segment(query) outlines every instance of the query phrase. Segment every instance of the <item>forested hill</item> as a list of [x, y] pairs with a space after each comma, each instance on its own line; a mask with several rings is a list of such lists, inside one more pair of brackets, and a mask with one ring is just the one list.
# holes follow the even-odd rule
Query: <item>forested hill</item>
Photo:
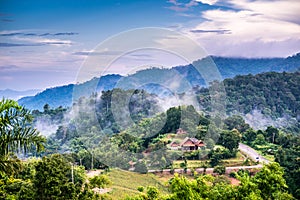
[[243, 76], [239, 75], [232, 79], [225, 79], [223, 82], [226, 90], [227, 100], [227, 112], [232, 112], [237, 111], [241, 113], [248, 113], [255, 109], [262, 111], [262, 113], [267, 115], [271, 115], [275, 117], [281, 117], [285, 115], [296, 117], [300, 120], [300, 91], [299, 87], [300, 83], [300, 72], [288, 73], [284, 72], [282, 73], [270, 72], [254, 75], [249, 75]]
[[[28, 109], [37, 109], [42, 110], [44, 105], [48, 104], [52, 107], [57, 107], [61, 106], [63, 107], [67, 107], [71, 106], [73, 97], [73, 90], [75, 86], [74, 84], [68, 84], [70, 85], [61, 86], [47, 89], [41, 92], [36, 95], [22, 98], [18, 101], [21, 105], [25, 105]], [[112, 89], [121, 77], [120, 75], [116, 75], [112, 74], [114, 75], [109, 75], [98, 78], [94, 78], [91, 80], [81, 84], [76, 84], [76, 91], [79, 91], [81, 96], [89, 96], [94, 88], [90, 86], [97, 85], [96, 91], [104, 91]]]
[[[277, 72], [293, 72], [299, 70], [300, 66], [300, 52], [299, 54], [286, 58], [253, 59], [237, 58], [211, 57], [218, 68], [223, 78], [232, 78], [238, 75], [257, 74], [259, 73], [272, 71]], [[143, 83], [148, 79], [152, 80], [151, 77], [155, 77], [155, 79], [162, 83], [168, 82], [175, 77], [173, 74], [182, 76], [182, 80], [189, 82], [193, 86], [201, 85], [200, 86], [205, 85], [202, 78], [192, 65], [185, 66], [179, 66], [168, 69], [164, 69], [152, 68], [140, 71], [123, 78], [128, 82]], [[48, 103], [52, 107], [64, 106], [63, 107], [71, 106], [72, 102], [74, 85], [70, 84], [65, 86], [50, 88], [32, 97], [25, 97], [19, 100], [20, 104], [25, 106], [30, 109], [38, 109], [42, 110], [43, 106]], [[95, 82], [98, 83], [97, 91], [104, 90], [108, 90], [113, 88], [123, 76], [117, 75], [108, 75], [100, 78], [96, 78], [81, 84], [76, 85], [81, 96], [88, 96], [93, 92], [91, 87]], [[158, 95], [163, 94], [167, 94], [168, 90], [157, 93], [163, 89], [159, 84], [150, 84], [142, 87], [150, 93], [155, 93]], [[205, 65], [208, 58], [205, 58], [201, 60], [195, 61], [195, 63]], [[127, 85], [122, 89], [132, 89], [131, 85]], [[133, 85], [142, 85], [140, 84], [130, 84]], [[180, 79], [174, 79], [175, 82]], [[180, 87], [178, 91], [180, 92]]]
[[286, 58], [268, 58], [258, 59], [250, 58], [252, 59], [240, 58], [228, 58], [216, 57], [212, 57], [220, 72], [224, 78], [229, 78], [233, 77], [237, 75], [243, 75], [252, 74], [254, 75], [259, 73], [272, 71], [275, 72], [292, 72], [299, 71], [300, 67], [300, 53]]

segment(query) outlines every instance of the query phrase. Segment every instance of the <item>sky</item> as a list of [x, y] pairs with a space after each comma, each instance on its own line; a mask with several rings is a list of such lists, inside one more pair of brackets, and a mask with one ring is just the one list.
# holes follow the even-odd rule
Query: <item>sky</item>
[[[103, 56], [116, 55], [124, 44], [134, 43], [141, 38], [147, 39], [147, 33], [142, 33], [133, 37], [125, 37], [109, 49], [100, 49], [105, 42], [114, 40], [116, 36], [124, 36], [129, 32], [136, 29], [140, 30], [146, 27], [155, 27], [176, 32], [196, 42], [209, 55], [241, 57], [286, 57], [300, 52], [300, 0], [294, 0], [156, 0], [45, 0], [41, 1], [31, 0], [0, 0], [0, 90], [9, 88], [15, 90], [42, 89], [77, 82], [79, 74], [85, 66], [90, 57]], [[171, 45], [186, 49], [190, 48], [183, 43], [170, 41], [163, 43], [162, 49], [133, 49], [112, 62], [107, 72], [125, 75], [148, 66], [168, 67], [187, 64], [188, 60], [173, 52], [164, 50]], [[87, 79], [100, 74], [91, 74]], [[98, 60], [91, 64], [97, 65]]]

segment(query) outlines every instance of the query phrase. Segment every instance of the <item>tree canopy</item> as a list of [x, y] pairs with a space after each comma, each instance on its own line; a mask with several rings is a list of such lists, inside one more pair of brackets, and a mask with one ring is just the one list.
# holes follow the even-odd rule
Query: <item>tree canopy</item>
[[46, 141], [44, 137], [42, 137], [36, 129], [32, 127], [31, 123], [32, 121], [32, 116], [29, 110], [19, 105], [16, 101], [7, 99], [2, 99], [0, 102], [0, 164], [0, 171], [8, 171], [12, 169], [15, 163], [14, 162], [10, 162], [9, 153], [19, 152], [24, 153], [34, 148], [38, 151], [42, 150]]

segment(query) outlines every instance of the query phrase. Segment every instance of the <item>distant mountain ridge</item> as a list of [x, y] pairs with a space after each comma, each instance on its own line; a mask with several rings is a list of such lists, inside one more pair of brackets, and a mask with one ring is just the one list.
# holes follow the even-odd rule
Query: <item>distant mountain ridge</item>
[[76, 86], [76, 91], [80, 91], [80, 94], [76, 94], [79, 96], [86, 96], [92, 93], [91, 89], [91, 85], [97, 85], [96, 91], [113, 89], [116, 83], [122, 76], [113, 74], [114, 75], [110, 75], [104, 76], [100, 78], [94, 78], [89, 81], [79, 84], [71, 84], [47, 89], [39, 93], [34, 96], [30, 96], [19, 99], [18, 102], [22, 105], [27, 106], [25, 108], [42, 110], [45, 104], [49, 104], [50, 106], [55, 108], [60, 106], [67, 107], [71, 106], [73, 99], [73, 91]]
[[[103, 76], [99, 78], [94, 78], [86, 82], [79, 84], [71, 84], [53, 88], [49, 88], [41, 92], [34, 96], [25, 97], [20, 99], [19, 103], [30, 109], [37, 109], [41, 110], [46, 103], [53, 107], [61, 106], [66, 107], [71, 106], [73, 99], [77, 99], [81, 96], [89, 96], [92, 92], [96, 92], [110, 90], [116, 87], [124, 89], [144, 89], [151, 93], [154, 93], [158, 95], [167, 95], [172, 93], [164, 84], [173, 85], [177, 85], [181, 86], [174, 91], [179, 93], [185, 89], [185, 87], [206, 86], [204, 80], [191, 63], [185, 66], [177, 66], [170, 69], [160, 68], [153, 68], [142, 70], [130, 75], [124, 77], [120, 75], [115, 74]], [[209, 59], [212, 59], [216, 65], [223, 79], [228, 78], [232, 78], [238, 75], [257, 74], [270, 71], [277, 72], [294, 72], [300, 70], [300, 53], [296, 54], [296, 55], [285, 58], [234, 58], [218, 57], [214, 56], [197, 60], [192, 64], [206, 65]], [[153, 76], [157, 82], [153, 83], [145, 84], [147, 81], [152, 80]], [[73, 96], [74, 87], [76, 90], [76, 96]], [[90, 86], [97, 86], [94, 88]]]
[[9, 89], [4, 89], [6, 90], [0, 90], [0, 97], [2, 98], [6, 98], [10, 99], [17, 100], [23, 97], [35, 95], [39, 92], [40, 92], [42, 91], [38, 89], [34, 89], [22, 91], [18, 91]]

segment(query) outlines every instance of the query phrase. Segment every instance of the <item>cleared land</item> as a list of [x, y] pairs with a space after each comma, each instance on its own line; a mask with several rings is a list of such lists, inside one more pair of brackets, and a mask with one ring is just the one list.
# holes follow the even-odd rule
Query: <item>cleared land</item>
[[127, 196], [132, 196], [139, 193], [140, 192], [136, 189], [140, 186], [147, 188], [147, 186], [154, 186], [164, 193], [168, 193], [167, 187], [163, 181], [153, 174], [141, 174], [118, 169], [113, 169], [108, 175], [110, 179], [113, 183], [111, 189], [112, 187], [112, 191], [107, 194], [110, 197], [115, 200], [122, 199], [123, 199]]

